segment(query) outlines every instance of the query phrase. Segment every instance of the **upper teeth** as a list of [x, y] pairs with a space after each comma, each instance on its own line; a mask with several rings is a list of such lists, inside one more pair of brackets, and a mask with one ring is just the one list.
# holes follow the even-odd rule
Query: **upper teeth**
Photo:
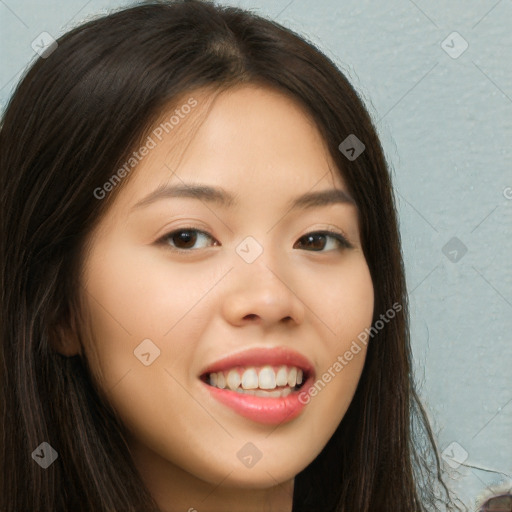
[[272, 366], [267, 365], [258, 370], [256, 367], [250, 367], [245, 369], [239, 368], [234, 368], [226, 372], [222, 371], [213, 373], [210, 373], [209, 381], [211, 385], [220, 388], [228, 388], [232, 390], [242, 389], [249, 390], [256, 389], [271, 390], [277, 387], [288, 386], [292, 388], [302, 383], [303, 375], [303, 370], [293, 367], [282, 366], [278, 368], [276, 372]]

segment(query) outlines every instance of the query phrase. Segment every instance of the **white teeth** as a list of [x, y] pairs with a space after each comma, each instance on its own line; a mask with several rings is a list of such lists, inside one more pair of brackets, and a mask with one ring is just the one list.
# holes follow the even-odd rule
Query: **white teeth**
[[297, 369], [294, 367], [292, 367], [289, 372], [288, 375], [288, 384], [290, 387], [294, 387], [296, 385]]
[[247, 390], [250, 389], [257, 389], [259, 384], [258, 379], [258, 374], [257, 374], [255, 369], [251, 368], [244, 371], [242, 378], [242, 388]]
[[264, 390], [269, 389], [274, 389], [276, 386], [276, 376], [274, 370], [269, 366], [265, 366], [260, 370], [259, 375], [259, 388]]
[[240, 386], [241, 380], [238, 370], [233, 369], [229, 371], [227, 378], [227, 383], [228, 387], [232, 390], [235, 390]]
[[260, 369], [253, 367], [248, 368], [240, 375], [241, 369], [237, 367], [225, 372], [221, 371], [209, 374], [209, 384], [215, 387], [223, 389], [227, 388], [234, 391], [247, 393], [259, 396], [276, 396], [274, 397], [287, 396], [295, 386], [302, 384], [304, 375], [302, 370], [295, 367], [280, 366], [276, 374], [273, 367], [269, 365], [265, 365]]
[[239, 390], [239, 392], [246, 394], [250, 394], [256, 396], [268, 398], [270, 397], [273, 398], [286, 397], [292, 392], [291, 388], [287, 388], [280, 390], [268, 391], [260, 389], [256, 390]]
[[225, 380], [225, 377], [223, 372], [217, 372], [217, 387], [224, 389], [226, 384]]
[[287, 389], [271, 391], [259, 390], [255, 391], [255, 396], [276, 398], [283, 397], [284, 397], [290, 394], [292, 390], [290, 389], [292, 388], [285, 388]]
[[276, 375], [276, 385], [279, 386], [286, 386], [288, 382], [288, 374], [286, 366], [281, 366], [278, 371]]

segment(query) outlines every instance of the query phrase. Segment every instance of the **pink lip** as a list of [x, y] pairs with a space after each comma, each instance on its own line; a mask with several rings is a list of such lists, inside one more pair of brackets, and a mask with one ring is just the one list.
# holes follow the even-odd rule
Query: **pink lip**
[[314, 381], [312, 374], [305, 382], [299, 391], [292, 392], [287, 397], [272, 398], [260, 397], [252, 395], [240, 393], [229, 389], [222, 389], [203, 383], [206, 386], [212, 397], [229, 407], [242, 416], [259, 423], [264, 424], [278, 424], [285, 423], [292, 420], [298, 416], [309, 402], [303, 395], [307, 394]]
[[228, 356], [219, 360], [205, 368], [201, 371], [200, 375], [221, 371], [225, 371], [238, 366], [244, 367], [269, 365], [274, 366], [283, 365], [294, 366], [303, 370], [305, 374], [309, 376], [315, 373], [312, 363], [306, 357], [295, 351], [284, 347], [276, 347], [274, 348], [257, 348], [249, 349], [239, 353]]
[[[312, 363], [304, 356], [288, 348], [277, 347], [275, 348], [254, 348], [224, 358], [205, 368], [201, 373], [201, 380], [213, 398], [231, 408], [240, 415], [259, 423], [266, 424], [276, 424], [288, 422], [297, 417], [302, 411], [308, 402], [301, 398], [311, 386], [314, 381], [315, 373]], [[237, 367], [260, 366], [265, 365], [278, 366], [282, 365], [293, 366], [302, 369], [306, 380], [299, 390], [291, 393], [287, 397], [272, 398], [260, 397], [237, 392], [229, 389], [222, 389], [206, 384], [206, 374], [220, 371], [224, 371]]]

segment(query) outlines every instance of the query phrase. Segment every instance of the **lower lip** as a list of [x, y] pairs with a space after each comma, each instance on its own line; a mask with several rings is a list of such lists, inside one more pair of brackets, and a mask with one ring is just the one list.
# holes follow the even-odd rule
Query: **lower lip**
[[[256, 422], [263, 424], [281, 424], [295, 419], [303, 410], [309, 401], [309, 397], [304, 400], [304, 395], [311, 385], [314, 379], [310, 376], [299, 390], [291, 393], [287, 397], [267, 398], [241, 393], [226, 389], [222, 389], [203, 383], [208, 389], [212, 397], [229, 407], [242, 416]], [[299, 400], [299, 396], [303, 396], [304, 403]]]

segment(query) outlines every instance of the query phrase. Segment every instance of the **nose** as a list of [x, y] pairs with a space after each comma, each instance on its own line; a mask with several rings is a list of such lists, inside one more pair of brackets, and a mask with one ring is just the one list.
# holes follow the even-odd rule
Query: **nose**
[[222, 311], [225, 319], [233, 325], [240, 326], [250, 323], [260, 324], [266, 327], [276, 324], [300, 324], [304, 321], [305, 305], [298, 296], [296, 291], [286, 278], [270, 268], [266, 261], [263, 260], [245, 265], [233, 272], [233, 286], [222, 299]]

